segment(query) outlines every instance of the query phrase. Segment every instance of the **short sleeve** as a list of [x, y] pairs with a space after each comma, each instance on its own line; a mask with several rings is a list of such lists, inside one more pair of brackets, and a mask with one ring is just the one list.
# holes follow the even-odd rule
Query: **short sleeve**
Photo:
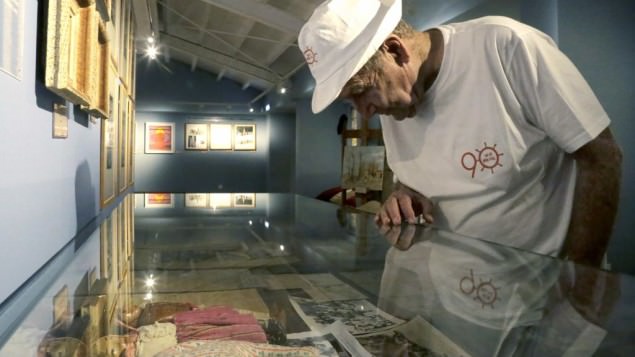
[[509, 82], [529, 121], [542, 130], [561, 148], [567, 152], [572, 153], [595, 137], [610, 124], [610, 120], [590, 87], [576, 67], [548, 36], [532, 29], [515, 34], [508, 53], [501, 54], [505, 62], [503, 63]]

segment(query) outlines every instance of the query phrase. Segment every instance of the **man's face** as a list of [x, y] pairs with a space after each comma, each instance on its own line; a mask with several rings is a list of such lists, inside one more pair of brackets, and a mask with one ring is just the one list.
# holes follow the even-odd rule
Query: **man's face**
[[415, 107], [411, 91], [411, 85], [404, 74], [394, 62], [380, 57], [380, 72], [363, 71], [357, 74], [350, 79], [344, 87], [340, 95], [341, 100], [342, 99], [351, 101], [357, 111], [361, 114], [364, 119], [368, 119], [375, 114], [391, 115], [397, 120], [401, 120], [415, 115]]

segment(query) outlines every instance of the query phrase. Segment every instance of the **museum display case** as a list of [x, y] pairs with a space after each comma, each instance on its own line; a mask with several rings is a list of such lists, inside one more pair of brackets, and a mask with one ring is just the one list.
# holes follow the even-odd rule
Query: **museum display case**
[[466, 237], [428, 226], [408, 225], [377, 229], [371, 215], [322, 201], [291, 194], [239, 193], [141, 193], [125, 195], [110, 212], [106, 212], [85, 240], [70, 243], [29, 282], [0, 306], [0, 356], [425, 356], [578, 356], [633, 355], [635, 279], [628, 275], [613, 273]]

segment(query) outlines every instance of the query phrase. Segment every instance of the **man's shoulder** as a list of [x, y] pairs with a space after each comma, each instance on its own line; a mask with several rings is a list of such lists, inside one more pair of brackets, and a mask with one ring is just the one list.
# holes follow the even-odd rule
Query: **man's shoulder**
[[495, 32], [519, 33], [532, 32], [536, 30], [532, 27], [512, 18], [503, 16], [485, 16], [460, 22], [456, 22], [443, 25], [452, 28], [458, 32], [470, 32], [474, 31]]
[[499, 44], [509, 44], [516, 43], [539, 37], [547, 36], [537, 29], [512, 18], [501, 16], [487, 16], [460, 22], [450, 23], [441, 26], [448, 30], [454, 36], [467, 36], [470, 41], [476, 41], [495, 42]]

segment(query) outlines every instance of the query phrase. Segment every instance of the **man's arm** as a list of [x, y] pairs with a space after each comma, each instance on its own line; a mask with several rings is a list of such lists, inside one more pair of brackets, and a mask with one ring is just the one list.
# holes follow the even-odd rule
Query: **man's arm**
[[600, 266], [609, 243], [618, 206], [621, 176], [622, 152], [612, 136], [611, 130], [607, 128], [594, 139], [573, 153], [577, 167], [577, 178], [571, 219], [563, 253], [567, 258], [578, 263], [596, 266]]

